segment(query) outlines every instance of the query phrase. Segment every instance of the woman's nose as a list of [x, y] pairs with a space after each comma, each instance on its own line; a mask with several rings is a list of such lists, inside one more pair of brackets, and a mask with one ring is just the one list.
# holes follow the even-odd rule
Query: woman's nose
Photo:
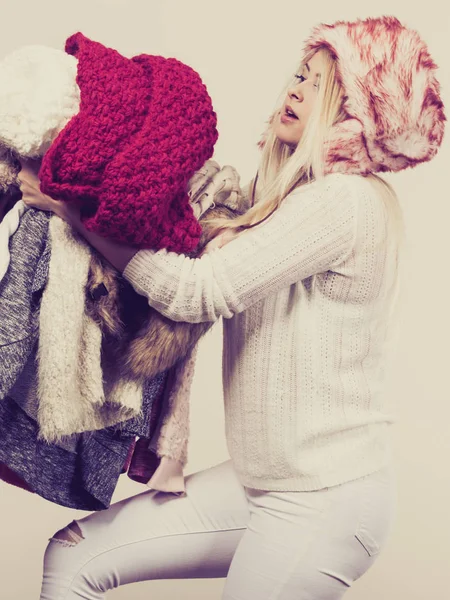
[[299, 102], [303, 101], [303, 95], [301, 89], [299, 89], [298, 84], [296, 86], [291, 87], [288, 93], [290, 100], [295, 100]]

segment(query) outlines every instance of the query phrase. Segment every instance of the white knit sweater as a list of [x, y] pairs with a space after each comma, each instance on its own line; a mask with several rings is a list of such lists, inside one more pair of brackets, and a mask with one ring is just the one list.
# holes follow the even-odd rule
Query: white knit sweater
[[369, 182], [360, 176], [333, 174], [322, 180], [294, 190], [264, 223], [244, 232], [223, 247], [195, 259], [164, 250], [140, 250], [128, 263], [123, 274], [138, 292], [148, 297], [149, 304], [171, 319], [195, 322], [224, 318], [223, 375], [226, 439], [231, 458], [242, 483], [253, 488], [271, 490], [313, 490], [341, 483], [371, 473], [384, 465], [390, 456], [388, 429], [393, 420], [386, 402], [384, 384], [390, 334], [390, 314], [397, 286], [397, 245], [387, 244], [387, 218], [384, 204]]

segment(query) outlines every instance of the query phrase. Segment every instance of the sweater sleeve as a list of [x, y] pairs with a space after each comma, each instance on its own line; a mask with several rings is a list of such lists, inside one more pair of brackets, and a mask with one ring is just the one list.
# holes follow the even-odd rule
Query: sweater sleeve
[[139, 294], [146, 296], [150, 305], [171, 320], [190, 322], [215, 321], [222, 317], [229, 318], [283, 288], [318, 273], [331, 270], [349, 256], [355, 243], [357, 212], [356, 195], [347, 181], [350, 175], [328, 175], [324, 180], [297, 188], [287, 196], [280, 207], [263, 223], [243, 232], [223, 247], [213, 249], [197, 259], [163, 249], [157, 251], [144, 249], [137, 252], [125, 267], [123, 274]]

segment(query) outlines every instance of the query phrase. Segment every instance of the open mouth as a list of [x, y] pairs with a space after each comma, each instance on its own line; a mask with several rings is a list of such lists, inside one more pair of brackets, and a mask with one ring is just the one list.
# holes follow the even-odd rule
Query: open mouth
[[291, 118], [298, 119], [294, 112], [287, 107], [285, 109], [285, 115]]

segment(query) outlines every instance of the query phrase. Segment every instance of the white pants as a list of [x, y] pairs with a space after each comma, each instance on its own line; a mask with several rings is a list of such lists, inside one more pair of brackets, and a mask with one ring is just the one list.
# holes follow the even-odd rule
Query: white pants
[[52, 538], [45, 553], [41, 600], [103, 600], [107, 591], [121, 585], [144, 580], [186, 578], [226, 578], [222, 600], [337, 600], [372, 565], [388, 536], [396, 503], [395, 482], [391, 466], [376, 473], [341, 485], [310, 492], [269, 492], [246, 488], [239, 483], [230, 460], [211, 468], [186, 476], [186, 495], [180, 497], [150, 490], [114, 504], [107, 510], [95, 513], [76, 521], [83, 537], [78, 541], [68, 541]]

